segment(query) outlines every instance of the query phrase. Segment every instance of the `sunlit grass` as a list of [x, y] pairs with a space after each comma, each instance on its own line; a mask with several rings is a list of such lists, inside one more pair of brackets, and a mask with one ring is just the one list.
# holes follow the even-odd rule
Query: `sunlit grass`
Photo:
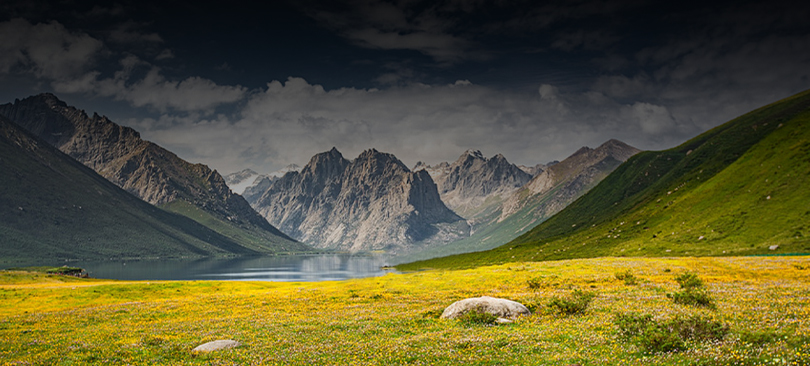
[[[512, 264], [459, 271], [429, 271], [339, 282], [297, 283], [250, 282], [125, 282], [54, 277], [37, 274], [0, 272], [0, 364], [261, 364], [300, 364], [323, 365], [366, 364], [471, 364], [619, 365], [757, 364], [810, 365], [810, 269], [809, 258], [747, 258], [596, 259]], [[621, 335], [614, 321], [617, 314], [651, 315], [659, 323], [695, 315], [729, 325], [729, 333], [720, 340], [687, 340], [687, 351], [651, 355]], [[459, 321], [437, 319], [443, 308], [458, 300], [481, 295], [508, 298], [532, 306], [536, 312], [509, 325], [470, 325]], [[716, 303], [716, 310], [676, 304], [665, 295], [681, 289], [674, 277], [688, 272], [698, 275]], [[584, 313], [568, 317], [549, 310], [545, 305], [578, 289], [598, 293]], [[233, 339], [244, 343], [239, 348], [208, 354], [191, 354], [191, 348], [215, 339]], [[631, 271], [638, 283], [630, 287], [614, 275]]]

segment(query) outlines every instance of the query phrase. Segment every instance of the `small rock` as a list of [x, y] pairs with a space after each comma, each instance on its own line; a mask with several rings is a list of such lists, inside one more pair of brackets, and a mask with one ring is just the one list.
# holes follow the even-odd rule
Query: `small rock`
[[211, 352], [225, 349], [229, 349], [237, 347], [241, 345], [241, 343], [237, 341], [231, 340], [217, 340], [215, 341], [209, 342], [198, 346], [191, 351], [194, 352]]
[[700, 235], [702, 236], [699, 236], [698, 240], [703, 240], [704, 238], [704, 236]]
[[514, 318], [521, 315], [531, 315], [531, 312], [523, 305], [517, 302], [505, 299], [484, 296], [476, 298], [470, 298], [458, 301], [447, 307], [442, 314], [441, 318], [453, 319], [460, 316], [465, 313], [472, 311], [481, 311], [489, 313], [501, 318]]
[[770, 247], [769, 245], [769, 250], [775, 250], [779, 248], [779, 245], [771, 245]]

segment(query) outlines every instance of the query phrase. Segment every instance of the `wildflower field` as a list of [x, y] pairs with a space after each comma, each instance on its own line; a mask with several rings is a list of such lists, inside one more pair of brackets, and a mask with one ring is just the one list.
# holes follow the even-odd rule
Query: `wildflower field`
[[[0, 271], [0, 365], [158, 364], [163, 365], [395, 365], [399, 364], [564, 365], [810, 365], [810, 257], [735, 257], [731, 258], [609, 258], [509, 264], [458, 271], [430, 271], [338, 282], [298, 283], [258, 282], [125, 282]], [[490, 325], [438, 318], [444, 308], [457, 300], [485, 295], [510, 299], [526, 304], [534, 314], [503, 325]], [[232, 339], [243, 343], [238, 348], [202, 354], [190, 352], [196, 346], [216, 339]], [[560, 312], [553, 306], [578, 293], [589, 293], [584, 311]], [[710, 307], [673, 301], [696, 287], [712, 302]]]

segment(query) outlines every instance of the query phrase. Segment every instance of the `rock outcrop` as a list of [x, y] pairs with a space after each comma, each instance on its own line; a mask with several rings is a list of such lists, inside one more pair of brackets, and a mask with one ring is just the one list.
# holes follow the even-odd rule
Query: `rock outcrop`
[[407, 251], [419, 246], [421, 242], [436, 240], [450, 241], [467, 234], [453, 229], [463, 220], [444, 205], [429, 174], [424, 171], [412, 172], [400, 161], [392, 155], [372, 149], [365, 151], [352, 161], [345, 159], [336, 148], [329, 151], [315, 155], [300, 172], [292, 171], [271, 182], [268, 188], [251, 204], [272, 223], [295, 238], [316, 247], [354, 251], [369, 250]]

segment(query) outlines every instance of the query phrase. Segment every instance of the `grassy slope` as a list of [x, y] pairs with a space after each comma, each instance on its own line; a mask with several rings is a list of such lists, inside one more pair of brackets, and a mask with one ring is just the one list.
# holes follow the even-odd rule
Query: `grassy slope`
[[[515, 261], [607, 256], [636, 256], [810, 253], [810, 231], [809, 190], [806, 185], [810, 166], [810, 90], [751, 112], [705, 133], [675, 148], [659, 152], [643, 152], [631, 158], [587, 194], [547, 221], [509, 243], [490, 251], [441, 258], [397, 266], [401, 269], [433, 267], [459, 268]], [[781, 245], [777, 251], [769, 251], [769, 245]]]
[[236, 224], [222, 220], [199, 208], [183, 200], [177, 200], [161, 206], [165, 210], [179, 214], [189, 218], [234, 241], [247, 248], [262, 253], [312, 252], [312, 248], [304, 244], [277, 235], [273, 232], [267, 230], [263, 230], [252, 226], [237, 226]]
[[[528, 365], [753, 365], [764, 364], [807, 365], [810, 361], [810, 305], [808, 301], [810, 260], [803, 258], [699, 258], [570, 260], [497, 266], [460, 271], [431, 271], [339, 282], [297, 283], [203, 281], [181, 282], [127, 282], [79, 279], [17, 272], [0, 272], [0, 364], [76, 365], [80, 364], [253, 365], [397, 365], [401, 364]], [[704, 315], [728, 325], [731, 333], [722, 340], [689, 343], [690, 352], [645, 355], [633, 342], [621, 339], [612, 318], [618, 313], [647, 314], [668, 320], [678, 316]], [[536, 306], [534, 314], [504, 326], [477, 326], [436, 318], [443, 309], [458, 299], [484, 295], [511, 299]], [[665, 294], [678, 290], [674, 277], [690, 269], [702, 278], [717, 305], [717, 311], [674, 304]], [[562, 316], [545, 310], [551, 298], [567, 295], [574, 289], [587, 289], [599, 293], [583, 316]], [[206, 354], [192, 354], [194, 346], [218, 339], [233, 339], [244, 343], [239, 348]], [[613, 274], [630, 270], [639, 280], [639, 285], [627, 286]], [[529, 289], [528, 280], [541, 283], [540, 288]]]
[[14, 135], [11, 139], [0, 136], [0, 184], [0, 247], [0, 260], [11, 261], [50, 259], [101, 259], [108, 258], [196, 256], [230, 254], [258, 254], [257, 250], [239, 245], [232, 240], [188, 218], [161, 210], [127, 193], [86, 167], [47, 144], [5, 121], [0, 121], [0, 128]]

